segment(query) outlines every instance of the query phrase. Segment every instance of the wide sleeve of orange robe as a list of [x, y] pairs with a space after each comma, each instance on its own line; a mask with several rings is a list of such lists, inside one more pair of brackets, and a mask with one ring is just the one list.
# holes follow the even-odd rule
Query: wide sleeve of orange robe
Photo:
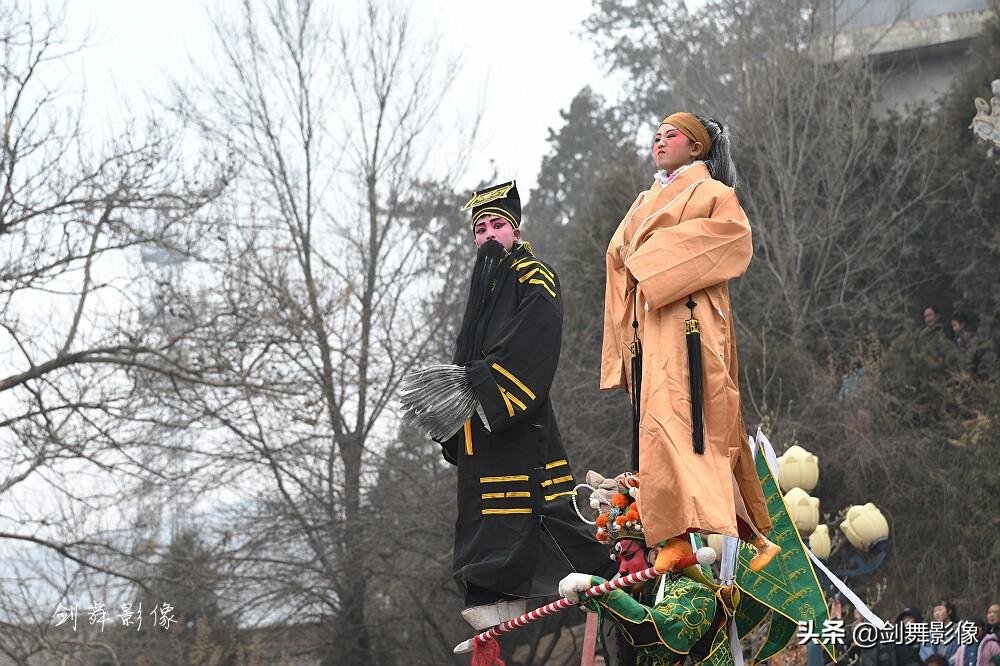
[[652, 230], [625, 262], [626, 267], [639, 283], [643, 297], [650, 308], [657, 308], [686, 297], [690, 294], [742, 275], [748, 267], [752, 254], [751, 229], [745, 213], [739, 203], [734, 190], [716, 204], [710, 217], [683, 219], [676, 225]]

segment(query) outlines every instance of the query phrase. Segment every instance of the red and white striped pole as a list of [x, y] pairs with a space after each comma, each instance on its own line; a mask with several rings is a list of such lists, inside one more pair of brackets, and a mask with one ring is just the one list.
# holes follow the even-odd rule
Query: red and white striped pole
[[[556, 601], [528, 612], [522, 615], [483, 632], [457, 645], [453, 650], [456, 655], [473, 651], [477, 642], [493, 641], [499, 636], [512, 630], [526, 625], [543, 617], [553, 614], [577, 604], [565, 598]], [[655, 578], [665, 572], [657, 571], [655, 567], [651, 567], [623, 577], [613, 579], [587, 589], [582, 595], [592, 599], [618, 589]], [[698, 552], [684, 557], [672, 568], [674, 572], [699, 564], [710, 564], [715, 558], [715, 552], [709, 548], [701, 548]]]

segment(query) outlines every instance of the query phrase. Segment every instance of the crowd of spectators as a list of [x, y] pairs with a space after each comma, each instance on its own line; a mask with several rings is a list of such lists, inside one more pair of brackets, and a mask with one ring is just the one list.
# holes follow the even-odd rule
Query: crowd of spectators
[[976, 330], [977, 318], [973, 313], [957, 309], [948, 322], [943, 321], [939, 308], [929, 304], [923, 311], [922, 316], [927, 333], [940, 334], [954, 342], [962, 356], [963, 370], [976, 379], [987, 379], [990, 373], [992, 356], [988, 344], [981, 340]]
[[[1000, 666], [1000, 603], [989, 604], [983, 617], [963, 620], [958, 617], [954, 605], [946, 600], [938, 600], [931, 606], [930, 622], [925, 623], [923, 614], [919, 609], [910, 607], [902, 609], [895, 618], [895, 624], [902, 631], [896, 631], [893, 639], [881, 641], [877, 644], [861, 646], [854, 643], [852, 631], [845, 631], [847, 644], [838, 653], [837, 666]], [[855, 623], [864, 622], [855, 612]]]

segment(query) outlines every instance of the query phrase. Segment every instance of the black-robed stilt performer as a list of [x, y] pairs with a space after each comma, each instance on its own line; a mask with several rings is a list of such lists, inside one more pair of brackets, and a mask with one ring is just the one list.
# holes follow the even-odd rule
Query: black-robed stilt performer
[[563, 312], [559, 280], [552, 266], [535, 256], [528, 244], [520, 241], [520, 199], [513, 181], [478, 191], [462, 210], [471, 209], [474, 239], [479, 250], [452, 366], [435, 366], [410, 376], [404, 385], [403, 405], [416, 422], [441, 444], [444, 459], [458, 467], [458, 505], [453, 564], [454, 576], [465, 592], [467, 609], [463, 614], [475, 628], [485, 628], [523, 613], [525, 598], [557, 593], [559, 579], [572, 571], [592, 573], [613, 569], [606, 551], [578, 521], [570, 500], [576, 484], [548, 395], [559, 361]]

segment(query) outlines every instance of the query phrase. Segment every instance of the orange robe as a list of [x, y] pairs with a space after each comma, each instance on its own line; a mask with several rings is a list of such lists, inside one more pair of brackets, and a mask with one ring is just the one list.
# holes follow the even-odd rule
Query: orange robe
[[[638, 322], [643, 355], [640, 407], [640, 476], [642, 480], [639, 507], [648, 545], [692, 531], [749, 537], [747, 529], [738, 530], [733, 482], [734, 475], [752, 522], [764, 534], [771, 527], [764, 499], [748, 446], [746, 430], [741, 416], [735, 335], [727, 281], [744, 273], [752, 256], [751, 228], [733, 189], [711, 178], [704, 164], [694, 164], [664, 187], [657, 181], [637, 198], [612, 238], [607, 253], [607, 273], [601, 389], [627, 389], [631, 386], [630, 347], [633, 337], [633, 288], [638, 280]], [[696, 304], [694, 315], [701, 323], [705, 452], [700, 455], [693, 452], [690, 390], [684, 320], [691, 315], [685, 304], [691, 294]]]

